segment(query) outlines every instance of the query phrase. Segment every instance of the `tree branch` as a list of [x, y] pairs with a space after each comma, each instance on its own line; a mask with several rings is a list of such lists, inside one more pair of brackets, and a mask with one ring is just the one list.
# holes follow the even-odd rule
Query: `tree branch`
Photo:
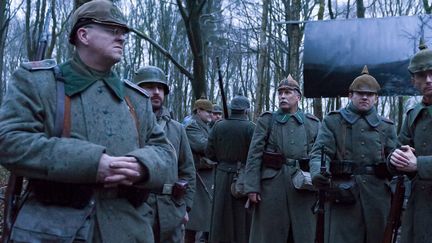
[[133, 28], [130, 30], [140, 37], [147, 41], [151, 44], [166, 57], [180, 70], [180, 72], [187, 76], [189, 80], [193, 80], [193, 75], [183, 66], [166, 50], [155, 41], [143, 33]]

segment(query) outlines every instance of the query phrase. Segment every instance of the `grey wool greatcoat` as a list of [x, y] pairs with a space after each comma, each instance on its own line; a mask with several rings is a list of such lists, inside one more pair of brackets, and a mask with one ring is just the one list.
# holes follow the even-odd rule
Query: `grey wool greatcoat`
[[193, 201], [193, 208], [190, 212], [189, 216], [190, 220], [186, 225], [186, 229], [189, 230], [209, 232], [210, 228], [211, 215], [213, 192], [214, 168], [204, 161], [205, 155], [210, 129], [206, 123], [204, 123], [195, 113], [186, 128], [186, 132], [192, 151], [194, 159], [196, 171], [196, 189]]
[[248, 242], [250, 225], [250, 215], [245, 208], [247, 197], [237, 199], [232, 196], [230, 188], [233, 178], [237, 171], [237, 163], [241, 162], [242, 166], [246, 165], [247, 155], [255, 126], [253, 122], [249, 121], [246, 115], [238, 114], [233, 114], [227, 119], [216, 122], [210, 133], [206, 153], [208, 157], [218, 163], [216, 170], [214, 199], [210, 237], [210, 242], [231, 242], [244, 243]]
[[168, 110], [163, 106], [160, 113], [157, 117], [158, 124], [163, 128], [168, 139], [174, 147], [178, 158], [176, 167], [178, 168], [178, 178], [188, 182], [188, 187], [183, 198], [177, 199], [170, 195], [158, 194], [152, 193], [148, 201], [153, 209], [154, 221], [153, 225], [155, 236], [155, 242], [181, 242], [183, 237], [182, 228], [183, 219], [186, 214], [192, 207], [196, 184], [195, 173], [195, 169], [193, 157], [184, 127], [178, 122], [172, 119]]
[[432, 242], [432, 202], [432, 145], [431, 141], [432, 135], [432, 122], [431, 107], [420, 103], [413, 108], [407, 111], [406, 117], [404, 121], [398, 138], [401, 145], [409, 145], [415, 149], [415, 154], [417, 157], [417, 173], [409, 173], [408, 176], [411, 180], [411, 193], [406, 210], [403, 215], [402, 220], [402, 224], [401, 243], [415, 243]]
[[[351, 103], [347, 107], [329, 113], [324, 119], [315, 144], [312, 151], [310, 164], [312, 176], [320, 172], [321, 146], [325, 145], [325, 161], [329, 170], [330, 162], [344, 161], [354, 164], [356, 169], [365, 166], [385, 165], [386, 158], [394, 148], [397, 142], [395, 126], [392, 121], [378, 115], [374, 107], [366, 113], [360, 114]], [[361, 172], [353, 174], [350, 181], [356, 182], [349, 191], [355, 200], [354, 204], [338, 203], [334, 201], [327, 202], [325, 223], [325, 242], [330, 243], [381, 243], [383, 238], [386, 223], [390, 208], [391, 194], [388, 178], [371, 173], [367, 174]], [[344, 180], [334, 174], [332, 176], [333, 183], [337, 180]]]
[[[26, 199], [17, 217], [12, 233], [12, 239], [19, 242], [71, 242], [78, 239], [87, 242], [153, 242], [150, 219], [148, 215], [152, 211], [145, 201], [137, 209], [122, 193], [133, 197], [142, 195], [135, 186], [122, 188], [105, 188], [96, 182], [96, 176], [102, 152], [112, 156], [134, 156], [148, 173], [147, 179], [137, 183], [144, 188], [160, 188], [166, 182], [176, 180], [175, 152], [157, 123], [147, 94], [137, 86], [130, 83], [124, 83], [117, 78], [118, 85], [124, 89], [124, 95], [129, 97], [134, 107], [141, 107], [135, 111], [140, 126], [136, 126], [125, 100], [116, 95], [104, 81], [100, 80], [95, 81], [85, 89], [71, 96], [71, 137], [54, 137], [54, 123], [56, 115], [56, 83], [51, 64], [38, 63], [19, 67], [9, 84], [8, 91], [0, 110], [0, 164], [16, 174], [33, 180], [37, 179], [46, 180], [50, 186], [44, 192], [56, 200], [42, 203], [37, 199], [33, 189]], [[62, 201], [63, 197], [52, 193], [53, 185], [57, 185], [56, 192], [63, 192], [63, 196], [75, 192], [74, 200], [86, 192], [92, 196], [81, 206]]]
[[315, 218], [311, 211], [311, 207], [315, 201], [315, 193], [311, 191], [298, 190], [293, 187], [292, 177], [299, 168], [298, 162], [284, 164], [280, 170], [269, 168], [263, 165], [262, 160], [263, 152], [266, 146], [266, 138], [269, 127], [273, 126], [268, 139], [268, 147], [278, 147], [287, 159], [293, 161], [307, 158], [316, 138], [320, 124], [319, 120], [311, 114], [306, 114], [299, 110], [295, 115], [286, 114], [279, 110], [273, 113], [274, 118], [272, 122], [272, 113], [268, 112], [263, 113], [258, 119], [248, 154], [245, 186], [246, 192], [260, 194], [262, 199], [258, 204], [253, 206], [253, 212], [250, 239], [250, 243], [285, 242], [297, 242], [306, 243], [314, 241], [315, 223]]

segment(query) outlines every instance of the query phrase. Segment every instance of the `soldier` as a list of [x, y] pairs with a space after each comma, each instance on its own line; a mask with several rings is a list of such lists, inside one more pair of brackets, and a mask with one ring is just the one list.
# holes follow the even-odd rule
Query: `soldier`
[[220, 120], [221, 118], [222, 120], [222, 109], [219, 105], [215, 104], [213, 104], [212, 115], [212, 120], [209, 125], [212, 128], [216, 121]]
[[192, 202], [195, 189], [195, 168], [192, 154], [185, 130], [180, 123], [172, 119], [167, 108], [163, 106], [164, 99], [168, 95], [170, 91], [165, 74], [160, 68], [153, 66], [147, 66], [137, 70], [134, 74], [133, 82], [145, 89], [150, 95], [153, 111], [155, 113], [158, 123], [164, 130], [169, 140], [175, 148], [178, 160], [177, 166], [178, 170], [178, 181], [170, 184], [166, 184], [163, 189], [152, 193], [148, 201], [151, 206], [152, 204], [154, 220], [153, 227], [155, 238], [155, 242], [181, 242], [183, 238], [182, 225], [188, 221], [188, 213], [192, 206]]
[[249, 121], [247, 116], [250, 106], [249, 100], [241, 94], [232, 99], [230, 106], [231, 114], [229, 118], [216, 122], [211, 131], [209, 137], [206, 152], [208, 158], [218, 163], [216, 169], [214, 199], [210, 237], [210, 242], [231, 242], [244, 243], [248, 242], [249, 231], [250, 227], [250, 216], [244, 207], [247, 197], [235, 198], [231, 193], [231, 187], [234, 178], [239, 171], [246, 163], [247, 155], [249, 147], [253, 134], [255, 126], [253, 122]]
[[[111, 1], [95, 0], [84, 4], [74, 12], [71, 19], [72, 23], [69, 39], [76, 49], [71, 59], [57, 67], [53, 60], [25, 63], [15, 72], [0, 112], [0, 151], [1, 164], [13, 173], [29, 179], [28, 191], [12, 229], [11, 240], [15, 242], [153, 242], [151, 225], [145, 215], [151, 213], [151, 209], [145, 202], [148, 192], [147, 188], [159, 188], [167, 181], [175, 180], [175, 153], [155, 119], [147, 93], [131, 82], [122, 82], [112, 69], [113, 65], [121, 60], [125, 40], [129, 30], [124, 16]], [[60, 88], [64, 81], [64, 91]]]
[[210, 222], [213, 193], [213, 172], [214, 165], [210, 160], [205, 157], [205, 150], [207, 145], [210, 129], [208, 125], [211, 121], [212, 103], [206, 99], [202, 98], [195, 101], [194, 105], [193, 114], [186, 128], [186, 132], [192, 151], [194, 159], [196, 171], [196, 191], [193, 202], [194, 207], [190, 214], [190, 220], [186, 225], [186, 229], [185, 242], [195, 242], [196, 232], [199, 231], [203, 232], [201, 239], [207, 242], [210, 228]]
[[315, 116], [303, 112], [298, 106], [301, 96], [300, 86], [290, 75], [280, 82], [278, 88], [279, 109], [275, 112], [265, 112], [259, 117], [250, 147], [246, 166], [245, 187], [249, 199], [253, 204], [253, 209], [250, 242], [287, 242], [291, 241], [304, 243], [313, 242], [315, 223], [314, 216], [310, 208], [315, 199], [315, 192], [295, 189], [292, 182], [292, 176], [301, 169], [307, 170], [308, 155], [317, 135], [320, 122]]
[[317, 187], [325, 189], [329, 187], [330, 181], [328, 174], [320, 174], [321, 146], [325, 147], [324, 157], [331, 176], [331, 187], [328, 193], [328, 204], [326, 210], [325, 240], [329, 243], [363, 243], [382, 242], [387, 217], [389, 212], [391, 195], [389, 184], [389, 177], [386, 169], [385, 162], [387, 156], [396, 144], [396, 134], [395, 127], [392, 121], [378, 115], [375, 107], [378, 97], [380, 86], [374, 77], [368, 74], [366, 65], [361, 75], [354, 79], [349, 88], [349, 104], [344, 108], [329, 113], [324, 119], [315, 144], [312, 151], [310, 165], [313, 184]]
[[432, 236], [430, 233], [432, 229], [432, 221], [430, 214], [432, 207], [430, 201], [432, 185], [432, 156], [432, 145], [430, 141], [432, 131], [431, 127], [432, 115], [431, 111], [432, 97], [432, 51], [423, 44], [420, 44], [420, 51], [413, 56], [410, 62], [408, 69], [411, 74], [411, 81], [423, 96], [422, 102], [408, 110], [398, 138], [401, 146], [392, 153], [389, 166], [393, 172], [407, 174], [411, 181], [411, 194], [402, 221], [401, 243], [407, 243], [432, 242]]

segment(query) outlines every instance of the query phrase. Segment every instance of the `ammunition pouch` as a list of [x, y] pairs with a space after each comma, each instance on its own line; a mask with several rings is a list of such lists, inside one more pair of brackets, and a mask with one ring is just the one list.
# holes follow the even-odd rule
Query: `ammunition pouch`
[[56, 205], [75, 208], [80, 209], [84, 208], [90, 201], [94, 191], [93, 192], [94, 185], [86, 184], [81, 184], [63, 183], [43, 180], [33, 179], [29, 181], [29, 189], [34, 195], [37, 200], [42, 203], [48, 205]]
[[282, 153], [269, 151], [264, 151], [262, 157], [262, 161], [263, 165], [269, 168], [280, 170], [285, 162], [286, 162], [286, 158], [285, 157]]
[[328, 200], [336, 204], [347, 205], [354, 205], [356, 202], [356, 196], [355, 192], [357, 185], [353, 177], [349, 178], [351, 179], [345, 180], [346, 179], [340, 180], [332, 180], [332, 185], [328, 191]]
[[178, 181], [174, 183], [171, 194], [172, 196], [175, 200], [179, 200], [183, 199], [186, 193], [186, 191], [188, 187], [188, 181], [184, 180], [178, 180]]
[[301, 158], [303, 159], [299, 159], [298, 162], [300, 170], [304, 171], [305, 172], [309, 172], [310, 170], [309, 163], [310, 159], [308, 158]]
[[148, 192], [159, 195], [171, 195], [174, 200], [178, 201], [184, 198], [186, 191], [188, 187], [189, 186], [187, 181], [182, 179], [179, 179], [179, 180], [172, 184], [164, 184], [162, 189], [153, 189]]

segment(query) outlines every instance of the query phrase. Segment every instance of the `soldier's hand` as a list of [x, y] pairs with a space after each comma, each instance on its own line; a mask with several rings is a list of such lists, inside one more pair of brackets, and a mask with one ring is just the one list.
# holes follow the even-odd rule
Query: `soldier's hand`
[[328, 173], [324, 174], [318, 173], [312, 177], [312, 183], [316, 188], [320, 189], [324, 189], [329, 187], [330, 185], [330, 177]]
[[134, 157], [130, 157], [120, 156], [121, 157], [110, 156], [106, 154], [102, 154], [99, 164], [97, 178], [98, 182], [104, 183], [106, 187], [113, 187], [121, 184], [124, 185], [131, 185], [141, 179], [144, 173], [144, 170]]
[[417, 171], [417, 158], [414, 153], [415, 149], [407, 145], [404, 145], [397, 149], [393, 152], [390, 158], [390, 163], [394, 166], [395, 166], [397, 170], [405, 172], [413, 172]]
[[248, 193], [248, 197], [251, 202], [254, 203], [259, 203], [261, 200], [260, 194], [258, 193]]
[[185, 224], [189, 221], [189, 216], [187, 211], [185, 215], [183, 218], [182, 223]]

